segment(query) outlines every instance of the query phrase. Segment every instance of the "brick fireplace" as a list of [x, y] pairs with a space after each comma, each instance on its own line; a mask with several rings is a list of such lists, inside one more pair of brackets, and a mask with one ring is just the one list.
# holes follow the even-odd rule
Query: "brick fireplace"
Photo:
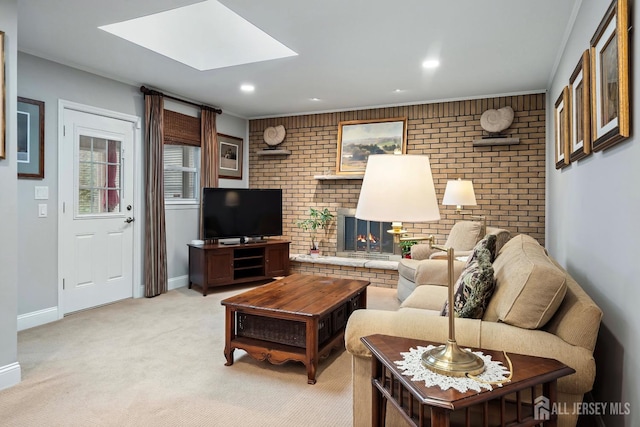
[[[308, 254], [308, 234], [295, 225], [311, 207], [322, 209], [326, 207], [335, 215], [340, 208], [356, 208], [362, 180], [352, 176], [325, 177], [335, 173], [339, 121], [396, 117], [408, 117], [407, 154], [425, 154], [429, 156], [438, 200], [442, 199], [447, 181], [459, 177], [472, 180], [478, 203], [471, 211], [486, 216], [488, 225], [510, 230], [512, 234], [527, 233], [544, 245], [545, 231], [545, 115], [546, 101], [543, 93], [434, 103], [292, 116], [253, 119], [249, 121], [248, 163], [249, 167], [249, 188], [283, 188], [283, 238], [291, 240], [291, 254]], [[506, 136], [519, 138], [520, 142], [514, 145], [474, 146], [472, 141], [485, 135], [479, 123], [482, 113], [488, 109], [508, 106], [515, 110], [514, 121]], [[461, 219], [453, 207], [440, 206], [441, 220], [429, 223], [403, 224], [410, 234], [434, 235], [437, 242], [444, 242], [452, 225]], [[267, 127], [281, 125], [286, 128], [286, 137], [281, 146], [283, 155], [264, 155], [264, 131]], [[338, 245], [338, 215], [332, 227], [320, 236], [322, 256], [336, 256]], [[363, 277], [361, 271], [348, 266], [336, 271], [328, 266], [315, 264], [314, 274], [340, 275], [344, 277]], [[392, 278], [385, 283], [393, 284]]]
[[395, 260], [401, 258], [393, 241], [393, 236], [386, 231], [391, 229], [391, 222], [367, 221], [355, 218], [355, 209], [337, 208], [337, 233], [336, 237], [337, 247], [336, 256], [386, 260]]

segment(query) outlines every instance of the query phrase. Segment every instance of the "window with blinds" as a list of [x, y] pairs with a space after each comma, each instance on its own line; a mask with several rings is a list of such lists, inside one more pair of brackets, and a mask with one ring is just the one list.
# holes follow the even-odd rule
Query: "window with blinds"
[[165, 201], [171, 203], [197, 203], [199, 198], [200, 145], [200, 118], [189, 116], [168, 110], [164, 110], [164, 183]]
[[171, 201], [197, 201], [199, 192], [199, 176], [200, 148], [191, 146], [170, 145], [164, 144], [164, 183], [165, 199]]

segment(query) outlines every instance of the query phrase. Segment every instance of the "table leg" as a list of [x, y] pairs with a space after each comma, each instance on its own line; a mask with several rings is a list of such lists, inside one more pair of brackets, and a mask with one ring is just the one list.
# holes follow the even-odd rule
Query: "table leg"
[[306, 321], [306, 343], [305, 356], [306, 360], [305, 364], [307, 369], [308, 380], [308, 384], [316, 384], [316, 374], [318, 362], [318, 317], [314, 317]]
[[235, 338], [235, 310], [234, 310], [227, 306], [225, 313], [225, 344], [224, 353], [226, 361], [225, 366], [231, 366], [234, 362], [234, 356], [233, 358], [234, 349], [231, 345], [231, 341]]
[[376, 357], [372, 357], [372, 372], [371, 376], [372, 384], [372, 427], [380, 427], [385, 425], [385, 400], [381, 392], [374, 383], [375, 380], [384, 381], [382, 374], [382, 364]]
[[[543, 384], [542, 388], [543, 390], [543, 395], [547, 396], [549, 400], [549, 408], [553, 408], [557, 400], [557, 380], [553, 380]], [[549, 420], [544, 423], [545, 426], [553, 427], [557, 427], [557, 414], [550, 414]]]
[[451, 411], [447, 409], [431, 406], [431, 427], [450, 427], [450, 417]]

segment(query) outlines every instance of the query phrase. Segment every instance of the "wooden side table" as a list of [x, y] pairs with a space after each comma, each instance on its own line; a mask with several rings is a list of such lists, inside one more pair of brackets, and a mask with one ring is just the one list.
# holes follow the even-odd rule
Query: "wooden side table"
[[[557, 426], [557, 415], [542, 411], [549, 420], [537, 419], [534, 412], [534, 407], [525, 397], [530, 396], [534, 399], [544, 396], [548, 401], [543, 402], [550, 409], [557, 399], [557, 379], [575, 372], [573, 369], [553, 359], [515, 354], [509, 353], [513, 366], [512, 380], [501, 387], [493, 385], [493, 390], [469, 391], [462, 393], [454, 389], [443, 390], [439, 387], [426, 387], [423, 382], [412, 382], [409, 376], [404, 376], [394, 362], [402, 360], [401, 352], [406, 352], [413, 347], [441, 344], [419, 340], [381, 335], [372, 335], [361, 339], [364, 344], [372, 353], [372, 426], [385, 426], [387, 401], [393, 405], [400, 413], [406, 421], [415, 426], [447, 427], [452, 426], [532, 426], [542, 424], [549, 426]], [[507, 364], [502, 352], [479, 349], [485, 354], [491, 355], [492, 359]]]

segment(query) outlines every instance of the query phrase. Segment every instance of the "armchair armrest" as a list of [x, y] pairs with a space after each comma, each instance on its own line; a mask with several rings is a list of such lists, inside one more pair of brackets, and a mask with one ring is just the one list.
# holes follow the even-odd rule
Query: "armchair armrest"
[[[466, 257], [470, 256], [473, 252], [473, 250], [468, 250], [462, 251], [454, 251], [454, 258], [465, 257]], [[437, 252], [430, 255], [430, 259], [447, 259], [447, 253], [442, 251]]]
[[[415, 268], [414, 283], [418, 286], [427, 284], [431, 285], [448, 286], [448, 263], [446, 259], [426, 259], [418, 262]], [[454, 271], [453, 278], [454, 283], [459, 277], [464, 269], [466, 262], [455, 260], [453, 262], [453, 267]]]
[[440, 251], [434, 248], [429, 244], [419, 243], [411, 246], [411, 259], [418, 260], [423, 260], [428, 259], [431, 255]]

